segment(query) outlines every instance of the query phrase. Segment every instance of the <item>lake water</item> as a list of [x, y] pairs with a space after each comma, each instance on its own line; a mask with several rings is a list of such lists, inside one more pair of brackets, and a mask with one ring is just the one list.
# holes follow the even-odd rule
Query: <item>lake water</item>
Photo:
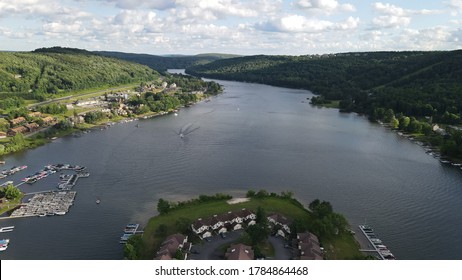
[[[0, 233], [0, 238], [10, 238], [10, 245], [7, 251], [0, 253], [0, 259], [122, 259], [122, 247], [118, 242], [125, 224], [134, 222], [145, 224], [150, 217], [156, 214], [157, 199], [182, 200], [202, 194], [227, 193], [243, 197], [248, 189], [265, 189], [271, 192], [292, 191], [299, 200], [306, 204], [317, 198], [330, 201], [335, 210], [345, 215], [354, 228], [366, 220], [398, 259], [462, 259], [462, 247], [459, 243], [462, 226], [462, 173], [459, 169], [442, 165], [417, 145], [360, 116], [340, 113], [336, 110], [315, 108], [308, 104], [307, 98], [313, 95], [308, 91], [281, 88], [240, 82], [220, 81], [225, 87], [224, 93], [205, 102], [181, 110], [177, 116], [171, 114], [151, 119], [115, 125], [108, 129], [59, 139], [50, 144], [7, 158], [6, 168], [15, 165], [29, 165], [28, 169], [13, 176], [15, 182], [51, 163], [67, 163], [85, 165], [91, 173], [91, 177], [80, 179], [75, 188], [77, 192], [76, 200], [69, 213], [63, 216], [1, 220], [0, 226], [15, 225], [14, 233]], [[31, 192], [55, 188], [59, 180], [57, 174], [32, 185], [21, 185], [22, 191]], [[178, 134], [187, 128], [191, 133], [181, 139]], [[98, 206], [94, 201], [98, 198], [102, 200]]]

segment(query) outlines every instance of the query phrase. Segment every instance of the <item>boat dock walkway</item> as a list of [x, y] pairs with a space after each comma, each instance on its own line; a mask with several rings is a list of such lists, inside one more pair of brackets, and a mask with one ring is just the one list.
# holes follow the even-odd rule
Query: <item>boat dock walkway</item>
[[[375, 234], [372, 228], [366, 225], [359, 225], [358, 229], [359, 228], [362, 233], [361, 237], [362, 237], [363, 241], [357, 239], [361, 246], [360, 251], [366, 253], [370, 254], [382, 260], [394, 260], [395, 258], [393, 254], [390, 251]], [[367, 245], [367, 248], [363, 248], [363, 244], [368, 244]], [[367, 241], [364, 243], [364, 238]]]
[[141, 234], [145, 232], [141, 230], [138, 230], [140, 226], [139, 224], [127, 224], [123, 232], [123, 234], [120, 238], [119, 244], [125, 244], [131, 236], [135, 235], [136, 234]]

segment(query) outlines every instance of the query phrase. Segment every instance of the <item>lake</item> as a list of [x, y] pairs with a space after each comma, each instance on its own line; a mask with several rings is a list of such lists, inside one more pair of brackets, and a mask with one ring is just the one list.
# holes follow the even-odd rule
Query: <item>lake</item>
[[[244, 196], [248, 189], [265, 189], [270, 192], [292, 191], [297, 199], [306, 204], [317, 198], [330, 201], [336, 211], [345, 215], [354, 228], [367, 221], [398, 259], [462, 259], [462, 246], [457, 242], [462, 231], [462, 170], [444, 165], [424, 152], [423, 148], [396, 134], [355, 114], [340, 113], [336, 110], [312, 107], [306, 99], [313, 95], [308, 91], [229, 81], [218, 81], [226, 88], [223, 94], [179, 111], [177, 116], [171, 114], [150, 119], [117, 124], [109, 128], [55, 140], [50, 144], [6, 158], [5, 169], [15, 165], [29, 165], [27, 169], [0, 182], [12, 179], [16, 182], [51, 163], [68, 163], [86, 166], [92, 176], [80, 179], [73, 190], [77, 191], [76, 200], [69, 213], [64, 216], [26, 218], [0, 221], [0, 226], [15, 225], [15, 231], [1, 234], [0, 238], [10, 238], [10, 245], [7, 251], [0, 253], [0, 259], [121, 259], [123, 255], [119, 239], [126, 224], [135, 222], [144, 225], [151, 216], [156, 215], [156, 205], [159, 198], [175, 201], [192, 198], [200, 194], [228, 193], [234, 196]], [[24, 185], [20, 188], [26, 192], [55, 189], [59, 179], [57, 173], [33, 185]]]

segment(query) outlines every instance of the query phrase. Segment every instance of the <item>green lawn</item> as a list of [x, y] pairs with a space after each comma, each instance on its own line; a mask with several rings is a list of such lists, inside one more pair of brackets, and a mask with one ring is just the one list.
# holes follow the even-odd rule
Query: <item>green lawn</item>
[[4, 214], [4, 213], [13, 209], [19, 205], [20, 205], [24, 196], [23, 192], [22, 194], [21, 192], [21, 196], [13, 200], [7, 201], [9, 202], [1, 203], [0, 206], [0, 215]]

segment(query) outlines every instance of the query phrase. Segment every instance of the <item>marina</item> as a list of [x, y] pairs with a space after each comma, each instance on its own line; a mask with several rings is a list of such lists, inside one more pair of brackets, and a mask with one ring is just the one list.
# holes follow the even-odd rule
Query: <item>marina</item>
[[[366, 249], [360, 250], [365, 253], [376, 253], [380, 259], [385, 260], [395, 260], [394, 256], [388, 248], [384, 245], [380, 239], [379, 240], [371, 227], [367, 225], [359, 225], [360, 230], [367, 239], [369, 243], [369, 247], [372, 246], [371, 249]], [[373, 256], [374, 256], [378, 257], [374, 254]]]
[[9, 176], [16, 174], [18, 172], [23, 170], [27, 168], [27, 166], [25, 165], [21, 166], [14, 166], [8, 170], [4, 170], [1, 172], [0, 173], [0, 179], [3, 179]]
[[62, 192], [52, 192], [35, 194], [31, 199], [30, 202], [22, 204], [18, 209], [14, 210], [10, 216], [10, 218], [29, 217], [37, 216], [41, 217], [59, 215], [65, 215], [73, 204], [76, 195], [76, 191], [70, 191], [66, 192], [60, 191]]

